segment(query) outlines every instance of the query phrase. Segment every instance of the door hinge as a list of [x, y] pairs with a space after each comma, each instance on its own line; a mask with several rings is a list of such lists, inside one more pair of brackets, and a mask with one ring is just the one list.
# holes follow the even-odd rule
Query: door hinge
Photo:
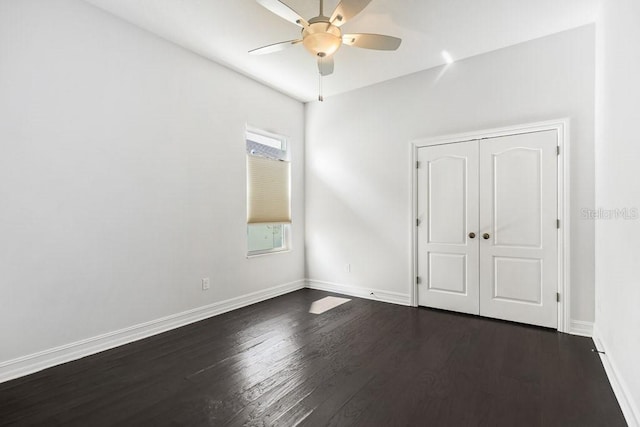
[[416, 226], [420, 226], [421, 221], [419, 220], [421, 219], [416, 219]]
[[560, 155], [560, 146], [557, 146], [557, 155]]
[[560, 293], [556, 293], [556, 301], [559, 302], [560, 302]]
[[557, 224], [557, 229], [560, 229], [560, 219], [557, 219], [557, 223], [556, 226]]
[[421, 284], [421, 279], [418, 275], [416, 278], [416, 284]]
[[416, 163], [416, 168], [419, 169], [421, 165], [421, 163], [422, 162], [418, 161]]

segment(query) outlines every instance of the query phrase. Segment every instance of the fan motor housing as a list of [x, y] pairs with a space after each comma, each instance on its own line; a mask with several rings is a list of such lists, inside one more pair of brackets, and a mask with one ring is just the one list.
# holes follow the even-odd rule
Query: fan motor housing
[[342, 34], [340, 28], [331, 24], [328, 20], [319, 20], [311, 19], [309, 27], [302, 30], [303, 44], [306, 49], [315, 56], [319, 56], [323, 57], [332, 55], [339, 49], [342, 44]]

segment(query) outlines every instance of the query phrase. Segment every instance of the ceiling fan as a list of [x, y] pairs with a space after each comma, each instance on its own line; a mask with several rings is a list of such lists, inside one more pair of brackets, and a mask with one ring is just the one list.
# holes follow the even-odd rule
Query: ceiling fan
[[[322, 77], [332, 74], [334, 70], [334, 61], [332, 56], [343, 44], [360, 48], [391, 51], [399, 48], [402, 39], [386, 35], [357, 33], [353, 34], [342, 34], [341, 26], [357, 15], [369, 4], [372, 0], [342, 0], [333, 12], [330, 17], [324, 16], [324, 1], [320, 0], [319, 15], [307, 21], [289, 6], [279, 0], [257, 0], [258, 3], [280, 17], [301, 27], [301, 38], [268, 45], [249, 51], [250, 54], [264, 54], [276, 52], [301, 43], [313, 55], [318, 58], [318, 66], [320, 77], [320, 93], [322, 89]], [[318, 100], [323, 101], [322, 93]]]

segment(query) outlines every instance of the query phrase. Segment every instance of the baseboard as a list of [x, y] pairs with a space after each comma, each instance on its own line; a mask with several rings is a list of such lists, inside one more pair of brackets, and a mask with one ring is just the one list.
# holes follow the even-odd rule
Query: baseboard
[[75, 360], [180, 327], [256, 303], [304, 288], [307, 283], [303, 280], [273, 287], [194, 309], [175, 314], [151, 321], [72, 343], [0, 363], [0, 383], [40, 371], [57, 365]]
[[593, 337], [593, 326], [594, 326], [593, 322], [583, 321], [571, 320], [568, 333], [574, 335], [589, 337]]
[[600, 357], [610, 383], [629, 427], [640, 427], [640, 410], [628, 390], [624, 382], [624, 378], [616, 367], [614, 360], [607, 351], [606, 344], [601, 338], [596, 325], [593, 334], [593, 340], [598, 350], [605, 353], [600, 353]]
[[310, 279], [307, 279], [306, 284], [307, 288], [319, 290], [336, 293], [344, 295], [351, 296], [406, 306], [410, 306], [410, 298], [408, 294], [397, 293], [395, 292], [383, 291], [376, 289], [358, 287], [350, 285], [340, 284]]

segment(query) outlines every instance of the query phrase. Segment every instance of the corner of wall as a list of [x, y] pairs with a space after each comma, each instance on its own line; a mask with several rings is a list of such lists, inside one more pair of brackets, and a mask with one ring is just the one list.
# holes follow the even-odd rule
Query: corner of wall
[[613, 355], [609, 353], [607, 344], [596, 322], [593, 332], [593, 340], [598, 351], [605, 371], [615, 395], [629, 427], [640, 427], [640, 409], [637, 402], [635, 402], [626, 384], [624, 377], [618, 368]]

